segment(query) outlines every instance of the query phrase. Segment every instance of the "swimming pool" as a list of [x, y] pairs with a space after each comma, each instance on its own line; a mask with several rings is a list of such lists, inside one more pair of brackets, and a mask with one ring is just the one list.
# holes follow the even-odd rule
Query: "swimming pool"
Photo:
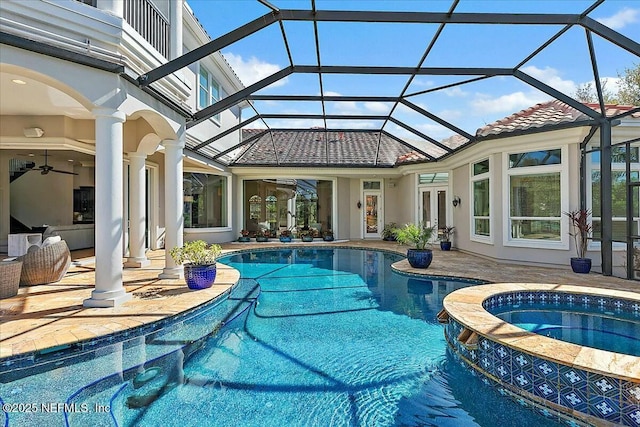
[[[62, 354], [34, 361], [31, 366], [5, 367], [0, 375], [0, 399], [18, 409], [37, 409], [31, 413], [11, 412], [0, 423], [11, 426], [74, 425], [134, 426], [208, 425], [213, 426], [328, 426], [332, 425], [483, 426], [557, 425], [558, 423], [507, 398], [467, 370], [447, 351], [442, 329], [435, 318], [447, 294], [472, 282], [402, 276], [392, 271], [391, 264], [401, 259], [399, 255], [377, 251], [340, 249], [301, 249], [240, 253], [220, 260], [240, 270], [242, 279], [228, 298], [174, 324], [79, 354]], [[52, 407], [42, 407], [41, 402], [58, 403]]]
[[524, 307], [519, 305], [509, 307], [505, 305], [488, 311], [503, 320], [528, 331], [564, 341], [595, 348], [620, 353], [640, 356], [640, 318], [629, 313], [609, 311], [609, 307], [603, 307], [599, 310], [566, 304], [558, 304], [551, 307], [547, 304], [528, 304]]

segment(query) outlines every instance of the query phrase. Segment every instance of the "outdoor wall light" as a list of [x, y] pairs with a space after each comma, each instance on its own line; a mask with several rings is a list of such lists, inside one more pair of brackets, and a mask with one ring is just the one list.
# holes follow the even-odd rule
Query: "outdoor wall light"
[[36, 127], [31, 127], [33, 128], [24, 128], [23, 131], [25, 137], [32, 138], [39, 138], [43, 136], [44, 135], [44, 131], [40, 128]]
[[452, 201], [453, 206], [456, 207], [461, 204], [461, 200], [459, 196], [454, 196], [453, 200]]
[[358, 201], [357, 204], [357, 208], [360, 209], [361, 209], [362, 205], [361, 201]]

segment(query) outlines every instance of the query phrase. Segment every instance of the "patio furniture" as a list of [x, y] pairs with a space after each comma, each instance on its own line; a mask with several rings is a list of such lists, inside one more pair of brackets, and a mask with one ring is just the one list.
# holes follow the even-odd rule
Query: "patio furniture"
[[18, 291], [22, 267], [22, 261], [16, 260], [4, 261], [0, 262], [0, 299], [9, 298], [17, 295]]
[[22, 262], [22, 271], [20, 279], [20, 286], [26, 286], [51, 283], [61, 280], [69, 269], [71, 261], [70, 251], [65, 241], [61, 241], [56, 243], [30, 251], [25, 255], [19, 258]]
[[21, 233], [17, 234], [8, 234], [8, 256], [21, 256], [27, 253], [28, 249], [32, 246], [36, 245], [39, 246], [42, 242], [42, 234], [36, 233]]

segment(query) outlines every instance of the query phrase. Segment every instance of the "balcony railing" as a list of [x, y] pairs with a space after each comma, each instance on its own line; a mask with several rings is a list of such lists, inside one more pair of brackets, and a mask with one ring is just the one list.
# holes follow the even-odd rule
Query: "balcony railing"
[[170, 32], [170, 25], [168, 21], [154, 5], [148, 0], [124, 0], [124, 17], [126, 21], [158, 51], [166, 58], [169, 58]]

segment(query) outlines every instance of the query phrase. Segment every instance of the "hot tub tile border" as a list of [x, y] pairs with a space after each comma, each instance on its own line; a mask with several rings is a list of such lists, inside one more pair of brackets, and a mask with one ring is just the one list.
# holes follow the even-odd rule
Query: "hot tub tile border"
[[[475, 355], [457, 340], [459, 333], [468, 326], [452, 316], [445, 328], [445, 337], [449, 345], [463, 361], [494, 385], [504, 387], [517, 396], [556, 413], [558, 417], [571, 425], [566, 417], [570, 416], [580, 425], [624, 425], [640, 427], [640, 382], [621, 379], [536, 357], [502, 342], [497, 342], [481, 334]], [[551, 305], [568, 304], [593, 306], [618, 312], [626, 311], [640, 317], [640, 303], [619, 296], [589, 295], [583, 293], [563, 291], [537, 290], [497, 292], [483, 300], [482, 306], [486, 309], [516, 302], [547, 303]], [[504, 348], [508, 355], [501, 354], [500, 348]]]

